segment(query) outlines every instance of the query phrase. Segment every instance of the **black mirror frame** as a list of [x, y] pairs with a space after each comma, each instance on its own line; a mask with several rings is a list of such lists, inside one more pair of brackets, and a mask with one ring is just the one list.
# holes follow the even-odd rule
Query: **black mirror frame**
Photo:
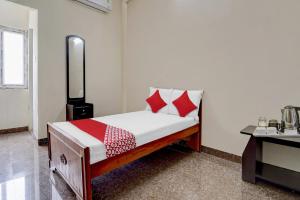
[[[85, 41], [82, 37], [75, 35], [68, 35], [66, 38], [66, 55], [67, 75], [67, 103], [70, 104], [80, 104], [85, 103], [86, 88], [85, 87]], [[72, 38], [78, 38], [82, 40], [83, 42], [83, 97], [81, 98], [70, 98], [69, 89], [69, 39]]]

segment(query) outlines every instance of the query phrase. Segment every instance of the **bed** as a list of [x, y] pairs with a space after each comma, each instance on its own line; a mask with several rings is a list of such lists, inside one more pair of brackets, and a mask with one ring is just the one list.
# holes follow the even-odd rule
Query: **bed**
[[101, 117], [92, 120], [102, 122], [116, 127], [120, 127], [134, 133], [136, 141], [136, 147], [126, 152], [109, 158], [105, 157], [105, 151], [103, 143], [88, 135], [83, 131], [74, 126], [68, 122], [64, 122], [48, 123], [47, 128], [49, 144], [49, 167], [54, 171], [59, 173], [76, 194], [78, 199], [87, 200], [92, 200], [92, 179], [102, 175], [160, 149], [181, 140], [185, 140], [189, 147], [198, 152], [201, 152], [201, 137], [202, 103], [200, 102], [198, 114], [198, 119], [177, 116], [160, 113], [153, 113], [150, 111], [141, 111], [121, 114]]

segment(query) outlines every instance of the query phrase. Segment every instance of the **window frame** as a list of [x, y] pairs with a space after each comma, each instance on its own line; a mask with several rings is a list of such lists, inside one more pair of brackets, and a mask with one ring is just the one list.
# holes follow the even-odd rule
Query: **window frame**
[[[19, 29], [2, 26], [0, 24], [0, 89], [28, 89], [28, 78], [29, 58], [29, 54], [28, 56], [29, 51], [29, 47], [28, 40], [29, 40], [28, 35], [28, 31]], [[4, 77], [3, 70], [4, 72], [3, 63], [3, 32], [8, 32], [22, 34], [24, 38], [24, 51], [23, 49], [24, 55], [23, 59], [24, 65], [24, 75], [23, 73], [24, 79], [24, 83], [23, 85], [11, 84], [4, 84], [3, 79], [4, 79], [3, 75]]]

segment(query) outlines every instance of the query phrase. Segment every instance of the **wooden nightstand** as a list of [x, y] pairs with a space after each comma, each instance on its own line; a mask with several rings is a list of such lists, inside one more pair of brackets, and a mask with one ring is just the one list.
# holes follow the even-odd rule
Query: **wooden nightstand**
[[68, 121], [73, 120], [77, 120], [81, 119], [92, 118], [94, 117], [93, 110], [93, 104], [87, 103], [83, 103], [81, 104], [67, 104], [66, 109], [66, 118]]

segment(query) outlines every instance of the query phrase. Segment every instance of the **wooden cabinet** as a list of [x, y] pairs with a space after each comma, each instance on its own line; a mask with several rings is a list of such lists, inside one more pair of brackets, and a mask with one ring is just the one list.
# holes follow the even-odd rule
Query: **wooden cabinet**
[[94, 117], [93, 110], [93, 104], [87, 103], [83, 103], [81, 104], [67, 104], [66, 109], [66, 118], [68, 121], [73, 120], [77, 120], [81, 119], [92, 118]]

